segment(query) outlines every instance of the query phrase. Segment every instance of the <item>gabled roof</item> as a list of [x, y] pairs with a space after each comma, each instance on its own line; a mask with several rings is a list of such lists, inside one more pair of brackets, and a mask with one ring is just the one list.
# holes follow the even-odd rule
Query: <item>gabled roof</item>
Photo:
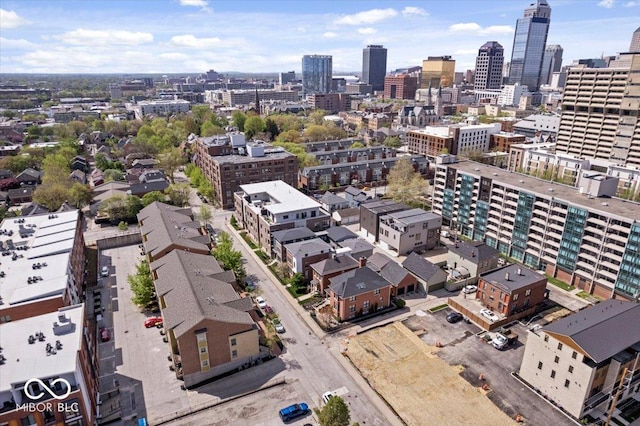
[[367, 266], [378, 273], [388, 263], [392, 261], [391, 258], [381, 253], [376, 252], [371, 255], [367, 260]]
[[309, 266], [322, 276], [341, 271], [345, 271], [357, 268], [360, 264], [354, 258], [348, 255], [341, 256], [331, 257], [311, 265]]
[[640, 342], [640, 304], [618, 300], [606, 300], [556, 321], [546, 326], [541, 330], [555, 337], [563, 336], [569, 339], [592, 360], [597, 363], [603, 362], [630, 347]]
[[166, 327], [173, 330], [177, 338], [181, 336], [204, 320], [209, 320], [225, 323], [245, 324], [249, 329], [255, 325], [248, 311], [254, 308], [250, 297], [241, 300], [231, 284], [220, 281], [214, 277], [223, 271], [212, 256], [186, 252], [181, 250], [174, 250], [161, 258], [151, 263], [150, 268], [155, 271], [158, 277], [155, 283], [158, 294], [163, 296], [167, 306], [162, 310], [163, 320]]
[[337, 211], [333, 213], [337, 213], [341, 218], [354, 217], [359, 217], [360, 211], [360, 209], [356, 207], [352, 207], [354, 208], [349, 208], [337, 210]]
[[76, 169], [77, 170], [73, 170], [70, 175], [70, 178], [75, 178], [81, 181], [82, 182], [86, 182], [86, 174], [80, 170]]
[[342, 226], [329, 227], [326, 231], [327, 235], [329, 239], [337, 243], [339, 243], [345, 240], [357, 238], [357, 234], [356, 234], [346, 227]]
[[40, 179], [42, 175], [42, 173], [32, 168], [27, 168], [17, 175], [16, 178], [20, 180], [22, 178], [27, 178]]
[[458, 241], [455, 245], [449, 248], [450, 251], [476, 264], [484, 261], [499, 257], [499, 251], [484, 243], [477, 241], [469, 243], [462, 241]]
[[285, 246], [286, 250], [290, 252], [296, 258], [299, 254], [312, 253], [322, 253], [320, 252], [329, 253], [331, 250], [331, 246], [319, 238], [314, 238], [314, 239], [286, 244]]
[[337, 276], [330, 279], [330, 289], [338, 296], [343, 299], [355, 296], [391, 286], [389, 282], [369, 268], [365, 267], [349, 271], [343, 274]]
[[358, 188], [352, 186], [348, 186], [345, 190], [345, 193], [354, 196], [363, 193], [363, 191]]
[[425, 281], [429, 281], [436, 274], [442, 275], [446, 280], [446, 273], [440, 268], [434, 264], [415, 253], [410, 253], [402, 264], [403, 267], [419, 278]]
[[374, 246], [368, 242], [360, 238], [353, 238], [346, 240], [342, 241], [339, 245], [342, 247], [347, 247], [351, 249], [353, 255], [366, 251], [370, 251], [374, 249]]
[[300, 228], [295, 228], [272, 232], [272, 238], [276, 241], [286, 244], [288, 242], [299, 240], [303, 240], [310, 239], [316, 237], [313, 231], [306, 227], [298, 227]]
[[400, 265], [394, 261], [391, 261], [386, 264], [379, 273], [381, 276], [393, 285], [396, 286], [408, 275], [410, 275], [410, 273]]
[[155, 181], [144, 183], [131, 184], [130, 189], [132, 195], [145, 194], [152, 191], [158, 191], [162, 192], [169, 187], [169, 183], [163, 180], [161, 181]]
[[21, 216], [29, 216], [43, 214], [48, 213], [51, 211], [38, 203], [32, 202], [27, 205], [21, 209]]
[[319, 201], [324, 204], [329, 205], [335, 205], [344, 204], [349, 203], [347, 202], [349, 201], [344, 198], [334, 194], [329, 191], [327, 191], [320, 199]]
[[10, 189], [7, 191], [8, 193], [9, 198], [18, 198], [28, 196], [32, 196], [32, 195], [34, 188], [29, 186], [27, 187], [23, 187], [14, 189]]

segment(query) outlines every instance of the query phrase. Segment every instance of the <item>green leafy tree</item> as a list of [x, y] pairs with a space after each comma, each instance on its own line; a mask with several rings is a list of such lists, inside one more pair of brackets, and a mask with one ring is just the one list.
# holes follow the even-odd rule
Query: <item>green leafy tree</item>
[[270, 118], [266, 118], [265, 121], [265, 130], [270, 136], [271, 140], [275, 140], [278, 135], [280, 132], [278, 127], [274, 120]]
[[244, 131], [247, 139], [252, 139], [255, 135], [264, 131], [266, 127], [264, 122], [261, 117], [257, 116], [252, 116], [247, 118], [244, 124]]
[[105, 182], [116, 181], [120, 181], [124, 180], [124, 172], [120, 170], [116, 169], [107, 169], [103, 171], [104, 180]]
[[143, 206], [142, 201], [139, 197], [132, 195], [126, 197], [127, 215], [127, 220], [134, 220], [139, 212], [142, 210]]
[[163, 202], [166, 200], [166, 195], [163, 193], [159, 191], [151, 191], [151, 192], [144, 194], [142, 198], [142, 203], [144, 207], [145, 207], [156, 201]]
[[388, 185], [386, 195], [396, 201], [404, 203], [411, 203], [422, 202], [422, 198], [428, 193], [429, 186], [427, 181], [422, 178], [419, 173], [414, 170], [413, 165], [409, 159], [401, 157], [391, 169], [387, 177]]
[[118, 223], [123, 220], [127, 218], [127, 203], [125, 197], [121, 195], [118, 195], [105, 200], [102, 204], [100, 208], [100, 212], [107, 216], [110, 222], [114, 223]]
[[200, 134], [204, 137], [208, 137], [221, 134], [225, 134], [225, 130], [221, 127], [209, 121], [208, 121], [204, 123], [203, 123], [200, 129]]
[[280, 133], [276, 139], [276, 141], [286, 143], [297, 143], [301, 142], [302, 138], [300, 132], [300, 131], [291, 129], [293, 130], [287, 130]]
[[122, 231], [127, 231], [128, 229], [128, 223], [123, 221], [121, 221], [118, 225], [118, 229]]
[[391, 148], [398, 148], [402, 145], [401, 144], [399, 137], [395, 136], [390, 136], [386, 137], [383, 143], [384, 146]]
[[205, 204], [202, 204], [199, 210], [200, 221], [204, 224], [208, 223], [209, 221], [212, 217], [212, 213], [210, 207]]
[[225, 232], [219, 233], [219, 240], [215, 249], [211, 250], [213, 255], [222, 265], [225, 270], [232, 270], [235, 274], [238, 281], [247, 275], [242, 263], [242, 252], [233, 249], [233, 241], [229, 234]]
[[183, 207], [188, 205], [191, 191], [191, 187], [185, 183], [171, 184], [166, 190], [168, 196], [171, 203], [176, 206]]
[[241, 111], [235, 111], [232, 115], [232, 121], [233, 125], [239, 129], [239, 131], [243, 132], [244, 130], [244, 126], [247, 119], [247, 118], [246, 114]]
[[169, 178], [171, 183], [174, 183], [174, 174], [177, 169], [185, 163], [185, 159], [183, 158], [181, 153], [178, 148], [171, 148], [161, 153], [158, 157], [158, 165], [159, 169], [163, 170]]
[[332, 396], [323, 408], [318, 410], [317, 409], [318, 419], [321, 426], [349, 426], [351, 418], [348, 406], [341, 397], [336, 396]]
[[364, 144], [358, 141], [351, 143], [350, 149], [364, 148]]
[[93, 194], [91, 188], [87, 185], [77, 182], [72, 184], [68, 192], [68, 200], [70, 204], [79, 209], [91, 203], [93, 198]]
[[295, 287], [304, 287], [306, 286], [305, 279], [303, 274], [299, 272], [293, 274], [290, 280], [290, 284]]
[[315, 125], [322, 125], [324, 120], [324, 116], [329, 115], [329, 112], [324, 110], [319, 109], [313, 112], [309, 115], [309, 122]]
[[309, 142], [321, 141], [329, 139], [329, 133], [328, 129], [324, 126], [320, 125], [311, 125], [304, 130], [303, 140]]
[[136, 273], [127, 277], [127, 280], [134, 295], [132, 301], [139, 306], [143, 306], [149, 303], [152, 299], [152, 295], [154, 291], [154, 287], [149, 265], [144, 259], [136, 267]]

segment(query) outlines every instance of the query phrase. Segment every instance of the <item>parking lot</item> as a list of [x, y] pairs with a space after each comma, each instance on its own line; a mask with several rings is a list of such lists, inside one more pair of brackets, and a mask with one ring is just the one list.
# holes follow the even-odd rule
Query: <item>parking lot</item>
[[483, 331], [473, 324], [468, 324], [463, 321], [453, 324], [446, 322], [446, 316], [453, 311], [447, 308], [434, 313], [427, 312], [420, 316], [416, 315], [402, 322], [410, 329], [419, 335], [421, 340], [429, 346], [439, 346], [437, 356], [452, 366], [459, 365], [463, 367], [460, 374], [471, 386], [482, 387], [485, 383], [490, 391], [486, 394], [489, 399], [513, 420], [518, 414], [523, 416], [527, 425], [573, 425], [571, 421], [513, 377], [511, 373], [519, 369], [522, 359], [527, 336], [527, 328], [517, 322], [508, 327], [519, 336], [518, 342], [502, 351], [496, 349], [490, 344], [485, 342], [479, 334]]

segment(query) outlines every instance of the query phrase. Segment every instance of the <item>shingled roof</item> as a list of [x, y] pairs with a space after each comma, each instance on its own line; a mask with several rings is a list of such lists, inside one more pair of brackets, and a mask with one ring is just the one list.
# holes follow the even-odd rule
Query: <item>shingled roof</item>
[[442, 269], [415, 253], [410, 253], [401, 265], [417, 277], [425, 281], [429, 281], [434, 275], [439, 274], [443, 275], [446, 280], [446, 273]]
[[309, 266], [322, 276], [341, 271], [346, 271], [352, 269], [357, 268], [359, 264], [357, 260], [352, 257], [347, 255], [331, 257], [311, 265]]
[[173, 330], [176, 337], [179, 337], [206, 319], [214, 321], [228, 323], [245, 324], [250, 328], [255, 324], [248, 312], [254, 308], [251, 298], [240, 298], [231, 284], [223, 282], [215, 277], [225, 273], [212, 256], [192, 253], [179, 250], [174, 250], [161, 258], [151, 263], [150, 268], [158, 275], [155, 284], [158, 294], [162, 296], [166, 303], [166, 307], [162, 310], [163, 320], [166, 327]]
[[391, 286], [391, 284], [385, 279], [369, 268], [363, 267], [345, 273], [337, 276], [330, 279], [330, 289], [338, 296], [343, 299], [355, 296]]

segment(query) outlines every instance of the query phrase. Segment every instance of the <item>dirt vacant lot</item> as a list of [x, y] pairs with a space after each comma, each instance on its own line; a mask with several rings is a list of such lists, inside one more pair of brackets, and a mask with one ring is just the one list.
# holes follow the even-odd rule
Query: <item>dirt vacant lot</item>
[[410, 330], [401, 323], [397, 322], [383, 327], [374, 329], [350, 338], [346, 355], [373, 387], [389, 404], [407, 425], [485, 425], [489, 426], [517, 424], [487, 398], [485, 391], [470, 384], [459, 375], [462, 367], [449, 365], [435, 354], [438, 348], [426, 345]]

